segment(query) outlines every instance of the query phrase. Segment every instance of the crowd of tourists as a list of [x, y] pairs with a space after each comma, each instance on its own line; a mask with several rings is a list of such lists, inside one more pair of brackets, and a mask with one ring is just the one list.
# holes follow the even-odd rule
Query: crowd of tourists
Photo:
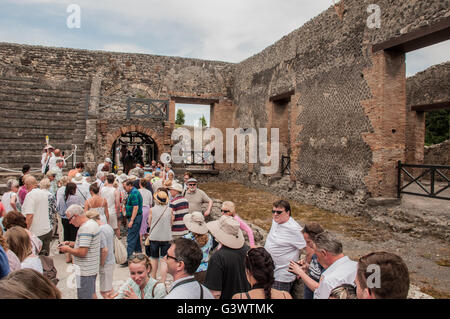
[[[293, 218], [289, 201], [279, 200], [272, 204], [272, 224], [263, 247], [256, 244], [252, 228], [238, 215], [236, 205], [231, 201], [223, 202], [219, 219], [209, 221], [213, 202], [205, 192], [198, 188], [198, 181], [187, 171], [178, 182], [170, 165], [162, 165], [153, 161], [150, 169], [145, 170], [138, 164], [126, 173], [111, 174], [111, 160], [107, 159], [98, 166], [95, 176], [89, 176], [80, 162], [64, 176], [62, 169], [66, 163], [60, 153], [47, 146], [42, 159], [44, 177], [39, 181], [29, 173], [29, 166], [24, 167], [23, 174], [18, 180], [10, 179], [7, 184], [9, 191], [2, 196], [0, 211], [0, 298], [61, 298], [61, 292], [56, 285], [58, 281], [50, 250], [52, 240], [58, 241], [57, 253], [64, 254], [66, 262], [77, 267], [77, 298], [82, 299], [96, 299], [99, 293], [104, 299], [290, 299], [294, 298], [315, 299], [337, 299], [406, 298], [409, 290], [409, 275], [407, 267], [401, 257], [387, 252], [373, 252], [354, 261], [344, 254], [342, 244], [337, 237], [313, 221], [302, 226]], [[129, 269], [129, 279], [117, 290], [112, 288], [117, 258], [114, 241], [126, 236], [126, 261], [119, 265]], [[301, 293], [296, 288], [298, 283], [304, 284]], [[96, 292], [97, 277], [101, 288]], [[374, 274], [373, 265], [378, 266]]]

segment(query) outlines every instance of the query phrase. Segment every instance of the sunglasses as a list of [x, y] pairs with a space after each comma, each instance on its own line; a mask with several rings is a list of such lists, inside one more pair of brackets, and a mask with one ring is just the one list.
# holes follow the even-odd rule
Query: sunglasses
[[230, 213], [230, 210], [225, 210], [221, 209], [221, 212], [224, 213]]
[[134, 260], [137, 259], [140, 261], [146, 260], [147, 258], [148, 257], [144, 254], [142, 253], [139, 253], [131, 255], [129, 259], [127, 260], [132, 261]]
[[188, 184], [188, 186], [196, 186], [198, 184]]
[[272, 210], [272, 214], [278, 214], [279, 215], [283, 213], [285, 211], [281, 210]]

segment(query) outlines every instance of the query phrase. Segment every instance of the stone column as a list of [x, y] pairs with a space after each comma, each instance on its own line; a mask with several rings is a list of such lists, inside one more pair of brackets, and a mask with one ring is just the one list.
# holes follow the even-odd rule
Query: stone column
[[374, 131], [366, 134], [363, 137], [372, 150], [372, 166], [364, 181], [372, 197], [396, 197], [397, 181], [397, 161], [405, 162], [406, 140], [406, 87], [405, 64], [405, 56], [404, 52], [380, 51], [373, 54], [372, 59], [373, 64], [371, 68], [365, 70], [365, 77], [371, 89], [373, 98], [367, 101], [362, 101], [365, 111], [371, 122]]
[[86, 170], [92, 174], [96, 172], [97, 161], [98, 163], [96, 148], [97, 150], [97, 131], [98, 109], [100, 97], [100, 93], [102, 78], [100, 75], [96, 74], [92, 79], [90, 93], [88, 103], [88, 109], [86, 121], [86, 135], [84, 143], [85, 145], [85, 151], [84, 155], [85, 159]]

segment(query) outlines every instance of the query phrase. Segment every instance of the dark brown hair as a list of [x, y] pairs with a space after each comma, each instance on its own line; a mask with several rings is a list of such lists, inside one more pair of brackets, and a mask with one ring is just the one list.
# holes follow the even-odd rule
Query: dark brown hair
[[289, 202], [288, 202], [285, 200], [279, 200], [275, 202], [274, 202], [272, 206], [276, 208], [284, 208], [286, 212], [288, 212], [290, 216], [291, 214], [291, 208]]
[[271, 299], [271, 288], [274, 282], [274, 272], [275, 266], [272, 258], [265, 248], [261, 247], [249, 249], [245, 258], [245, 265], [246, 269], [250, 272], [257, 282], [252, 288], [264, 288], [265, 298], [267, 299]]
[[67, 200], [70, 195], [74, 195], [76, 194], [77, 186], [75, 183], [70, 182], [66, 184], [65, 193], [64, 198], [66, 202]]
[[370, 265], [377, 265], [380, 269], [380, 288], [369, 288], [369, 291], [378, 299], [406, 299], [408, 294], [410, 282], [408, 269], [402, 258], [394, 254], [386, 252], [374, 252], [360, 258], [358, 264], [357, 276], [362, 290], [368, 288], [367, 281], [368, 277], [374, 273], [367, 270]]
[[94, 183], [90, 185], [89, 190], [89, 191], [95, 193], [93, 194], [98, 194], [99, 192], [99, 187], [96, 185], [98, 184], [94, 182]]
[[320, 225], [319, 223], [315, 222], [309, 222], [311, 223], [306, 223], [302, 231], [302, 233], [304, 233], [308, 234], [312, 241], [314, 241], [317, 235], [323, 232], [324, 230]]

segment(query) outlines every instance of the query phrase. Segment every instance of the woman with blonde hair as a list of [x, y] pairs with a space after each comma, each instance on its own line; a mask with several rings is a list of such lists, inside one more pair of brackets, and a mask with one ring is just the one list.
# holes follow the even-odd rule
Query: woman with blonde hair
[[19, 226], [15, 226], [9, 229], [8, 229], [5, 235], [9, 248], [15, 253], [21, 263], [21, 268], [31, 268], [43, 274], [43, 268], [42, 263], [39, 257], [32, 252], [32, 248], [30, 238], [26, 230]]
[[166, 288], [164, 282], [159, 282], [150, 276], [152, 269], [151, 261], [144, 253], [134, 253], [128, 260], [128, 265], [130, 276], [126, 283], [122, 285], [117, 293], [106, 296], [107, 299], [161, 299], [167, 295]]
[[186, 214], [183, 218], [184, 223], [190, 232], [182, 237], [195, 241], [202, 250], [203, 256], [201, 263], [197, 269], [194, 275], [195, 278], [198, 282], [203, 283], [206, 277], [206, 273], [208, 266], [209, 254], [213, 245], [213, 236], [209, 233], [205, 222], [204, 215], [200, 212], [196, 211], [190, 214]]
[[172, 237], [172, 226], [174, 219], [172, 208], [169, 207], [169, 198], [166, 191], [160, 190], [154, 194], [155, 206], [149, 210], [148, 225], [150, 226], [149, 235], [149, 249], [146, 248], [147, 255], [149, 255], [152, 268], [151, 275], [155, 280], [158, 267], [158, 262], [161, 257], [161, 266], [160, 271], [161, 277], [161, 281], [165, 282], [167, 274], [167, 265], [162, 258], [166, 255], [169, 248], [170, 248]]
[[235, 205], [233, 202], [229, 201], [225, 201], [222, 205], [221, 211], [223, 215], [231, 216], [232, 217], [237, 221], [239, 222], [241, 230], [245, 231], [247, 233], [249, 241], [250, 247], [253, 248], [255, 247], [255, 244], [253, 232], [249, 225], [242, 220], [236, 213]]

